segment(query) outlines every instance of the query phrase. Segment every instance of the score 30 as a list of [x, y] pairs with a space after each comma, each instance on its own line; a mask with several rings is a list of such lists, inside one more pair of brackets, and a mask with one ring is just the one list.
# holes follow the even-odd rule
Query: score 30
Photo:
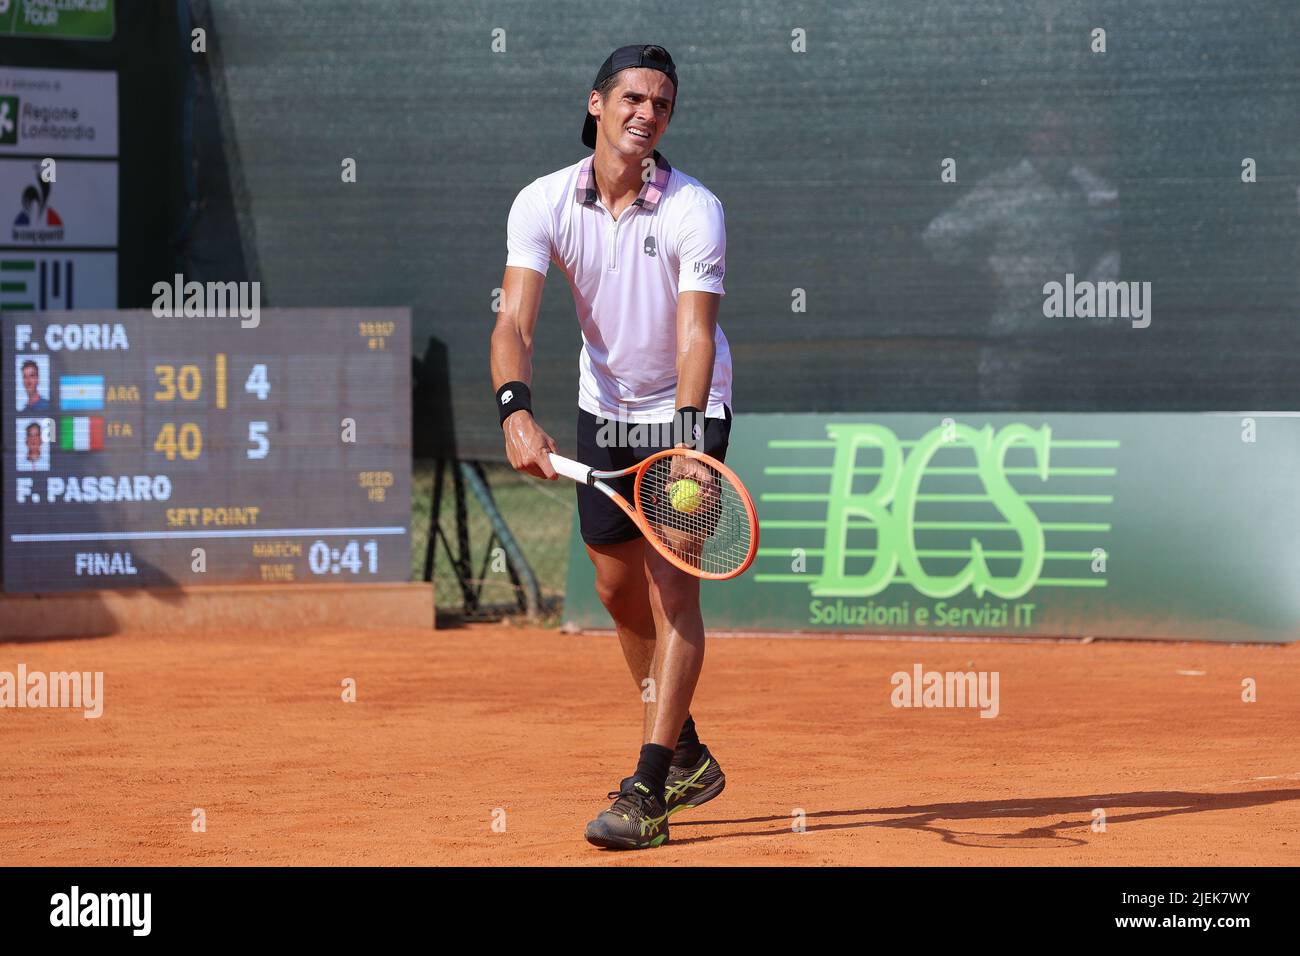
[[[154, 364], [154, 372], [158, 387], [152, 398], [158, 402], [199, 402], [203, 392], [203, 376], [198, 364], [179, 365]], [[153, 444], [153, 450], [162, 454], [169, 461], [180, 459], [188, 461], [197, 460], [202, 453], [203, 437], [201, 427], [195, 422], [163, 422]], [[248, 440], [247, 457], [253, 461], [266, 458], [270, 448], [268, 421], [249, 421], [248, 426]], [[253, 364], [243, 390], [261, 401], [267, 400], [271, 389], [266, 364]], [[217, 353], [214, 358], [214, 406], [218, 409], [227, 409], [227, 357], [225, 353]]]

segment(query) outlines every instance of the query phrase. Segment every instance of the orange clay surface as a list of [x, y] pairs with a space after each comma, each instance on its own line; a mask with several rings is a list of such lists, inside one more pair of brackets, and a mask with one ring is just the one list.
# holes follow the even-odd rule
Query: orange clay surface
[[[669, 844], [631, 854], [598, 850], [583, 841], [584, 823], [608, 804], [606, 793], [632, 768], [639, 743], [641, 700], [612, 637], [502, 626], [474, 626], [440, 631], [141, 635], [0, 645], [0, 671], [101, 670], [105, 676], [105, 714], [95, 721], [70, 710], [0, 709], [0, 864], [45, 864], [892, 865], [1275, 865], [1300, 863], [1300, 648], [1147, 643], [1041, 644], [712, 638], [693, 710], [703, 739], [717, 754], [729, 781], [718, 800], [673, 818]], [[974, 710], [894, 708], [890, 676], [918, 663], [929, 669], [999, 671], [1000, 714], [984, 720]], [[1242, 680], [1257, 681], [1257, 703], [1242, 702]], [[343, 679], [356, 679], [356, 703], [341, 701]], [[206, 832], [191, 831], [193, 809], [206, 813]], [[806, 831], [791, 827], [801, 809]]]

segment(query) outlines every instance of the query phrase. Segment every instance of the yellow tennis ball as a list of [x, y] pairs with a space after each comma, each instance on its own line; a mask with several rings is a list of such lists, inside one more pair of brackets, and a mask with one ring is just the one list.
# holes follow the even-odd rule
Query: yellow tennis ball
[[694, 512], [702, 503], [699, 483], [686, 477], [673, 483], [670, 493], [670, 502], [672, 507], [679, 512], [688, 513]]

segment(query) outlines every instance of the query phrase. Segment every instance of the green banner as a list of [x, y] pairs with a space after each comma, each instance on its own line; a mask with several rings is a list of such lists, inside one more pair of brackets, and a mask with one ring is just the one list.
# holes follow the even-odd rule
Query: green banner
[[81, 40], [110, 40], [114, 33], [114, 0], [0, 0], [0, 36], [23, 36]]
[[[727, 459], [753, 494], [761, 522], [760, 551], [752, 567], [740, 579], [702, 584], [706, 624], [713, 630], [812, 631], [942, 635], [975, 634], [1286, 642], [1300, 638], [1300, 414], [1244, 412], [1191, 414], [841, 415], [749, 415], [736, 418]], [[594, 573], [574, 526], [565, 618], [581, 627], [610, 627], [610, 618], [594, 595]]]

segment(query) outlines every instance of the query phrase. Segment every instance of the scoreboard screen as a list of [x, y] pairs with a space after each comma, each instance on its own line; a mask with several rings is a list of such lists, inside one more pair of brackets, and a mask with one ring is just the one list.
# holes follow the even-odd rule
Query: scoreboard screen
[[10, 593], [102, 588], [166, 587], [239, 582], [396, 582], [410, 579], [410, 315], [407, 309], [265, 309], [254, 322], [242, 318], [158, 317], [148, 311], [6, 312], [0, 315], [3, 417], [3, 587]]

